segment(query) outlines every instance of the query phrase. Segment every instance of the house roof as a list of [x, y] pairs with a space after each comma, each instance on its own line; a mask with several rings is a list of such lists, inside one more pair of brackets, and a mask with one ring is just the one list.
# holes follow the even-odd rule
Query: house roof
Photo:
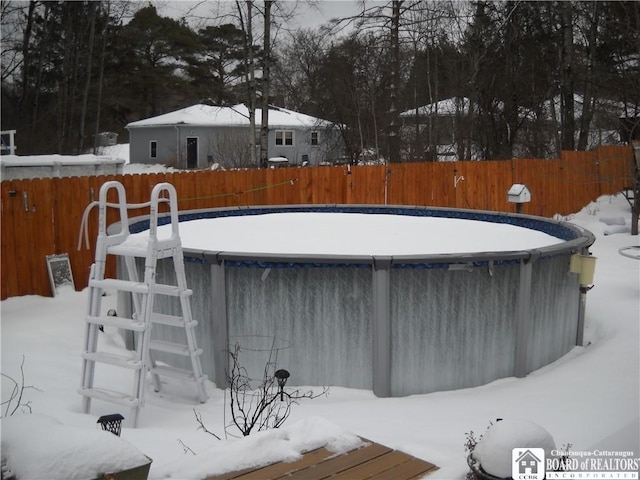
[[441, 115], [441, 116], [465, 114], [468, 112], [469, 106], [469, 99], [466, 97], [453, 97], [430, 104], [422, 106], [402, 112], [399, 117], [412, 117], [416, 115], [424, 116]]
[[[469, 98], [465, 97], [453, 97], [430, 104], [422, 106], [405, 111], [400, 114], [400, 118], [409, 118], [417, 116], [448, 116], [465, 115], [469, 113], [470, 103]], [[596, 105], [597, 110], [611, 114], [613, 116], [632, 118], [636, 118], [640, 110], [640, 106], [613, 101], [605, 99], [598, 99]], [[551, 121], [560, 116], [561, 102], [561, 97], [558, 95], [544, 102], [542, 109], [543, 119]], [[574, 101], [575, 115], [579, 118], [582, 114], [582, 110], [584, 99], [582, 95], [578, 94], [573, 94]], [[536, 118], [536, 112], [523, 107], [519, 107], [519, 116], [524, 117]], [[503, 109], [503, 103], [498, 101], [498, 108]], [[553, 112], [556, 112], [555, 117]]]
[[[247, 107], [243, 104], [231, 106], [212, 106], [201, 104], [198, 104], [158, 116], [129, 123], [126, 128], [185, 125], [198, 126], [249, 126], [249, 112]], [[330, 122], [311, 116], [279, 107], [269, 107], [269, 127], [299, 127], [330, 126]], [[256, 124], [260, 125], [261, 115], [261, 109], [257, 108], [255, 112]]]

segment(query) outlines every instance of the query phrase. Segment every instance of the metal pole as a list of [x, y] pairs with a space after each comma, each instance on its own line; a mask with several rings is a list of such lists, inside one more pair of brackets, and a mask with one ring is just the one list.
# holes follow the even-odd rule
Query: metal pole
[[373, 393], [379, 397], [391, 397], [391, 338], [390, 285], [390, 270], [392, 257], [373, 257], [373, 331], [372, 335], [373, 361]]
[[531, 305], [532, 271], [531, 260], [522, 259], [520, 265], [520, 274], [515, 334], [515, 360], [514, 375], [519, 378], [526, 376], [529, 368], [528, 362], [529, 356], [528, 348], [529, 342]]
[[224, 261], [221, 260], [215, 255], [205, 255], [210, 264], [211, 286], [211, 315], [210, 319], [213, 333], [214, 381], [218, 388], [226, 388], [228, 385], [227, 373], [228, 369], [228, 354], [229, 350], [228, 333], [228, 323], [226, 307], [226, 295], [225, 272]]

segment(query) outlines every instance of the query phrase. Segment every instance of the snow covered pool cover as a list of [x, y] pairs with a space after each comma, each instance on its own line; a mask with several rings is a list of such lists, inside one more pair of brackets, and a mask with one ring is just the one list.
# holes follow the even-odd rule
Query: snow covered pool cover
[[[199, 219], [180, 222], [180, 234], [183, 246], [189, 249], [228, 252], [249, 252], [265, 254], [314, 255], [419, 255], [484, 252], [520, 251], [540, 248], [561, 243], [563, 240], [543, 232], [519, 226], [503, 223], [494, 223], [468, 219], [382, 214], [301, 212], [286, 212]], [[159, 228], [159, 239], [170, 233], [170, 227], [166, 225]], [[145, 237], [146, 233], [136, 234]]]

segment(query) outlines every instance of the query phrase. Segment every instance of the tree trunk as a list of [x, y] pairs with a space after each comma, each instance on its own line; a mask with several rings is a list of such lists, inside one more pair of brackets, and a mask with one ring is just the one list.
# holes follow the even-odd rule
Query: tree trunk
[[243, 19], [242, 10], [239, 1], [236, 1], [241, 27], [244, 32], [245, 68], [245, 73], [247, 88], [247, 107], [249, 115], [249, 134], [250, 166], [259, 166], [256, 157], [255, 113], [256, 105], [255, 70], [253, 51], [252, 18], [252, 8], [253, 4], [252, 0], [246, 0], [247, 10], [247, 16], [246, 29]]
[[[105, 21], [101, 36], [102, 34], [102, 41], [100, 57], [100, 61], [96, 107], [95, 126], [93, 149], [93, 153], [96, 154], [98, 145], [98, 136], [100, 132], [100, 127], [102, 100], [104, 80], [104, 68], [107, 39], [107, 34], [109, 22]], [[106, 18], [110, 17], [111, 3], [107, 2]]]
[[562, 37], [561, 60], [561, 150], [574, 150], [575, 140], [574, 142], [575, 122], [574, 102], [573, 57], [573, 36], [572, 23], [573, 9], [570, 1], [559, 3], [561, 11], [561, 33]]
[[97, 2], [91, 2], [88, 4], [90, 20], [89, 43], [87, 57], [86, 78], [82, 100], [80, 120], [79, 131], [78, 154], [82, 154], [84, 147], [85, 126], [86, 120], [86, 115], [89, 93], [91, 82], [92, 64], [95, 34], [96, 11], [98, 4]]
[[596, 58], [598, 23], [598, 1], [593, 3], [585, 5], [585, 9], [588, 5], [592, 8], [592, 13], [588, 42], [588, 53], [587, 68], [584, 88], [582, 112], [580, 120], [580, 130], [577, 149], [584, 152], [588, 146], [588, 140], [590, 129], [590, 125], [593, 115], [594, 70]]
[[271, 14], [270, 12], [273, 0], [265, 0], [264, 5], [264, 41], [262, 86], [261, 121], [261, 130], [260, 153], [261, 167], [266, 168], [268, 164], [268, 134], [269, 112], [269, 97], [270, 75], [271, 52], [270, 39]]
[[22, 78], [21, 83], [22, 85], [20, 98], [18, 103], [20, 108], [23, 109], [23, 103], [26, 97], [28, 89], [28, 73], [30, 69], [30, 62], [31, 58], [30, 53], [30, 43], [33, 24], [33, 20], [35, 9], [37, 2], [31, 1], [29, 4], [27, 15], [27, 22], [24, 33], [23, 38], [22, 52], [23, 58]]
[[399, 33], [400, 11], [403, 0], [394, 0], [392, 6], [391, 31], [391, 59], [392, 65], [390, 89], [389, 123], [388, 138], [388, 162], [395, 163], [400, 161], [400, 139], [399, 135], [400, 131], [397, 100], [399, 85]]

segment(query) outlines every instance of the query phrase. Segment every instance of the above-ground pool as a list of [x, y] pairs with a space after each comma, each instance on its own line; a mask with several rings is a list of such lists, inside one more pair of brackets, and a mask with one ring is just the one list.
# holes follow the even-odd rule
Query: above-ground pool
[[[333, 385], [373, 390], [378, 396], [398, 396], [477, 386], [508, 376], [522, 376], [558, 359], [581, 341], [583, 325], [578, 276], [569, 269], [572, 254], [586, 255], [595, 238], [590, 232], [571, 224], [537, 217], [477, 211], [412, 207], [326, 206], [245, 207], [184, 212], [179, 216], [188, 286], [194, 291], [191, 301], [205, 373], [221, 387], [225, 387], [230, 350], [240, 344], [242, 365], [260, 377], [270, 356], [277, 366], [289, 370], [292, 385]], [[158, 282], [172, 283], [173, 262], [169, 259], [158, 262]], [[147, 218], [132, 219], [131, 232], [144, 235], [150, 224]], [[179, 310], [164, 296], [156, 301], [157, 312], [173, 313]], [[153, 336], [170, 334], [156, 324]], [[119, 308], [128, 309], [126, 300]]]

